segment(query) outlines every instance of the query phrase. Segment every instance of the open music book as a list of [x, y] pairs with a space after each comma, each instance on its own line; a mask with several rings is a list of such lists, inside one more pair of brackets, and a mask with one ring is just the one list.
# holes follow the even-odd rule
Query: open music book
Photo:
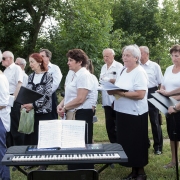
[[38, 144], [37, 148], [56, 148], [85, 148], [85, 121], [71, 120], [47, 120], [43, 121], [40, 121], [39, 124], [39, 131]]
[[98, 90], [102, 90], [100, 91], [105, 90], [105, 91], [112, 90], [118, 90], [126, 92], [129, 90], [125, 89], [122, 89], [119, 87], [109, 82], [104, 81], [100, 81], [100, 87], [99, 85]]

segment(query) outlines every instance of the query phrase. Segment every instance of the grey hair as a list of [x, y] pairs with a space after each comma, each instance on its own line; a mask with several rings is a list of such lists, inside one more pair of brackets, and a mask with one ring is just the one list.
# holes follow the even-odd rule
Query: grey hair
[[21, 63], [24, 67], [26, 67], [26, 63], [27, 63], [25, 59], [19, 57], [17, 58], [16, 59], [16, 60], [19, 59]]
[[148, 54], [149, 54], [149, 48], [146, 46], [141, 46], [138, 48], [142, 48], [144, 51], [145, 52]]
[[12, 52], [10, 51], [6, 51], [2, 53], [7, 53], [9, 57], [11, 57], [14, 62], [14, 56]]
[[132, 45], [129, 45], [125, 47], [124, 51], [130, 51], [132, 55], [136, 58], [137, 58], [137, 62], [135, 63], [139, 64], [141, 57], [141, 52], [139, 48], [136, 44]]
[[107, 48], [103, 50], [102, 54], [104, 54], [104, 51], [107, 50], [111, 51], [114, 57], [115, 55], [115, 54], [114, 50], [110, 48]]

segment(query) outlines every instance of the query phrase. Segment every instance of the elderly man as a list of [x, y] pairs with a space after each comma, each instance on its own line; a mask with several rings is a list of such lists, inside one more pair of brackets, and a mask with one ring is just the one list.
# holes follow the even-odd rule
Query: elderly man
[[16, 59], [15, 64], [20, 66], [23, 72], [23, 84], [21, 85], [26, 86], [28, 82], [28, 75], [25, 73], [26, 61], [25, 59], [19, 57], [17, 58]]
[[[16, 98], [23, 81], [23, 75], [22, 71], [20, 67], [14, 63], [14, 57], [13, 53], [9, 51], [5, 51], [4, 53], [3, 51], [2, 63], [2, 67], [3, 65], [6, 69], [4, 70], [4, 74], [7, 78], [9, 83], [9, 92], [10, 94], [15, 96], [15, 98]], [[9, 147], [15, 145], [23, 145], [24, 141], [24, 134], [18, 132], [18, 129], [20, 117], [20, 111], [21, 105], [15, 102], [12, 108], [11, 109], [11, 115], [10, 113], [11, 119], [11, 123], [10, 132], [7, 133], [7, 147]]]
[[[7, 79], [5, 75], [0, 71], [0, 107], [0, 162], [4, 156], [6, 152], [6, 134], [10, 129], [10, 113], [11, 109], [9, 105], [8, 107], [9, 101], [9, 84]], [[10, 174], [9, 167], [5, 166], [1, 164], [0, 165], [0, 179], [5, 180], [10, 180]], [[2, 60], [2, 54], [0, 50], [0, 63]]]
[[53, 119], [58, 119], [57, 109], [56, 111], [56, 109], [58, 105], [56, 91], [58, 88], [60, 84], [62, 78], [62, 74], [60, 68], [56, 65], [51, 63], [50, 60], [51, 62], [52, 53], [47, 49], [41, 49], [40, 52], [39, 52], [43, 59], [46, 64], [47, 64], [48, 68], [48, 72], [52, 75], [53, 79], [53, 83], [52, 90], [53, 94], [52, 95], [52, 115]]
[[[120, 63], [114, 60], [115, 53], [113, 49], [108, 48], [103, 50], [103, 57], [105, 64], [102, 66], [100, 76], [100, 80], [104, 81], [108, 81], [114, 84], [117, 76], [120, 75], [121, 72], [123, 68], [123, 65]], [[108, 95], [107, 91], [102, 91], [102, 105], [104, 108], [105, 114], [105, 118], [106, 128], [109, 140], [111, 143], [115, 143], [117, 139], [116, 138], [116, 124], [115, 122], [116, 118], [116, 114], [113, 108], [113, 103], [115, 99], [113, 95]]]
[[[152, 61], [149, 60], [149, 48], [146, 46], [140, 46], [141, 56], [141, 66], [144, 68], [147, 73], [149, 81], [148, 86], [148, 99], [153, 97], [152, 96], [151, 93], [153, 93], [159, 89], [157, 88], [161, 85], [163, 76], [161, 70], [160, 66], [156, 63]], [[163, 141], [162, 131], [160, 122], [159, 117], [159, 111], [155, 106], [148, 102], [149, 112], [148, 110], [151, 125], [154, 143], [153, 146], [154, 150], [154, 154], [159, 155], [162, 153]]]

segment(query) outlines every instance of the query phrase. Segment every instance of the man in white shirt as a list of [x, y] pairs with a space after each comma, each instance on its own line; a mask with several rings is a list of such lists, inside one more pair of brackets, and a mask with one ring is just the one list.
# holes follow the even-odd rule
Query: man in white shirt
[[[14, 57], [13, 53], [9, 51], [5, 51], [4, 53], [3, 51], [2, 63], [2, 67], [3, 65], [6, 69], [4, 70], [4, 74], [8, 80], [9, 84], [9, 92], [10, 94], [15, 96], [15, 98], [16, 98], [23, 81], [23, 75], [22, 71], [20, 67], [14, 63]], [[11, 115], [10, 113], [11, 119], [11, 123], [10, 132], [7, 133], [7, 147], [9, 147], [15, 145], [23, 145], [24, 143], [24, 134], [18, 132], [18, 129], [20, 117], [20, 111], [21, 105], [18, 103], [14, 102], [13, 106], [11, 109]]]
[[[146, 46], [140, 46], [141, 56], [141, 65], [145, 70], [147, 73], [149, 81], [148, 86], [148, 99], [153, 97], [152, 96], [151, 93], [153, 93], [158, 90], [158, 89], [162, 82], [163, 77], [160, 66], [156, 63], [152, 61], [149, 60], [149, 48]], [[154, 150], [154, 154], [158, 155], [162, 154], [163, 140], [161, 125], [159, 117], [159, 110], [154, 106], [150, 103], [148, 102], [149, 109], [148, 114], [149, 112], [149, 117], [151, 125], [154, 143], [153, 146]]]
[[[103, 57], [105, 64], [102, 66], [100, 76], [100, 80], [104, 81], [108, 81], [114, 84], [117, 76], [119, 76], [123, 68], [123, 65], [120, 63], [114, 60], [115, 53], [113, 49], [108, 48], [103, 50]], [[115, 143], [116, 141], [116, 122], [115, 124], [116, 118], [116, 113], [113, 108], [113, 105], [115, 98], [113, 95], [108, 95], [107, 91], [102, 91], [102, 106], [104, 107], [106, 124], [106, 128], [109, 140], [111, 143]]]
[[48, 72], [52, 75], [53, 79], [53, 83], [52, 90], [53, 94], [52, 95], [52, 115], [53, 119], [58, 119], [58, 116], [56, 108], [57, 108], [58, 104], [57, 95], [56, 96], [56, 91], [58, 88], [60, 84], [62, 78], [62, 74], [60, 68], [56, 65], [51, 63], [50, 60], [51, 62], [52, 53], [47, 49], [41, 49], [40, 52], [39, 52], [42, 57], [44, 62], [48, 65]]
[[[1, 161], [5, 154], [7, 149], [6, 148], [6, 134], [10, 129], [10, 113], [11, 109], [9, 105], [8, 107], [9, 99], [9, 84], [7, 79], [5, 75], [0, 71], [0, 107], [0, 161]], [[4, 165], [0, 164], [0, 179], [6, 180], [10, 180], [10, 172], [9, 167], [8, 167]], [[2, 54], [0, 50], [0, 63], [2, 59]]]
[[20, 66], [23, 72], [23, 84], [22, 85], [26, 87], [26, 86], [28, 82], [28, 75], [25, 73], [26, 61], [25, 59], [19, 57], [17, 58], [16, 59], [15, 64]]

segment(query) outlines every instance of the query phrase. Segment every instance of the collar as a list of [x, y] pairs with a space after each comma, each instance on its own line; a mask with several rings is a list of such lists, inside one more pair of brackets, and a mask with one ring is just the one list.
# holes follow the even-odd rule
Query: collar
[[50, 67], [51, 68], [52, 67], [52, 63], [50, 61], [48, 64], [48, 69]]
[[149, 66], [150, 62], [150, 60], [149, 60], [144, 64], [143, 64], [140, 62], [141, 65], [144, 65]]
[[81, 73], [86, 71], [88, 70], [84, 67], [83, 67], [79, 69], [75, 74], [77, 77], [81, 75]]
[[[112, 63], [109, 68], [110, 69], [112, 67], [116, 67], [116, 61], [114, 59]], [[106, 70], [107, 68], [107, 64], [105, 64], [106, 66]]]
[[7, 68], [11, 69], [17, 64], [13, 63], [11, 65], [7, 67]]

